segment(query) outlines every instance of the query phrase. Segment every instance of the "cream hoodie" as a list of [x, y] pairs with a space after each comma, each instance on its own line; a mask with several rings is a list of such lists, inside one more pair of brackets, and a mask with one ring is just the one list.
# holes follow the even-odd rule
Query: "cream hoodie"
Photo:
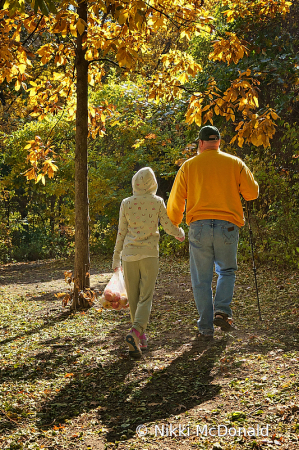
[[132, 178], [133, 196], [123, 200], [120, 208], [118, 232], [114, 251], [112, 268], [120, 267], [121, 263], [121, 256], [123, 261], [134, 261], [149, 257], [159, 257], [159, 233], [158, 229], [159, 221], [167, 233], [176, 237], [182, 238], [185, 234], [183, 229], [173, 225], [167, 215], [164, 200], [156, 195], [157, 187], [157, 183], [155, 175], [151, 168], [145, 167], [138, 171]]

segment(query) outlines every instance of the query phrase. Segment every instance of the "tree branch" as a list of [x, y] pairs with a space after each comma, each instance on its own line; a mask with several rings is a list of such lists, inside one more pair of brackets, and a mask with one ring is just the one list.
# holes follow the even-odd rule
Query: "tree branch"
[[119, 68], [123, 70], [125, 70], [125, 68], [120, 67], [119, 64], [107, 58], [99, 58], [101, 59], [96, 59], [89, 61], [89, 65], [90, 64], [94, 62], [99, 62], [103, 61], [104, 62], [108, 62], [113, 65], [114, 65]]
[[180, 24], [179, 26], [178, 23], [174, 21], [173, 20], [171, 17], [161, 10], [159, 10], [154, 7], [145, 1], [143, 2], [150, 8], [154, 10], [162, 15], [164, 15], [171, 23], [178, 28], [180, 28]]
[[22, 46], [25, 46], [26, 42], [33, 36], [38, 28], [40, 23], [44, 16], [42, 15], [39, 20], [35, 28], [32, 32], [25, 40], [22, 44]]
[[[46, 141], [48, 141], [53, 131], [60, 121], [64, 115], [64, 114], [66, 110], [66, 103], [63, 108], [63, 110], [60, 116], [54, 125], [50, 130], [47, 136]], [[73, 71], [73, 80], [75, 73], [76, 65], [74, 62]], [[71, 90], [71, 86], [70, 86], [66, 97], [67, 99], [69, 95]]]

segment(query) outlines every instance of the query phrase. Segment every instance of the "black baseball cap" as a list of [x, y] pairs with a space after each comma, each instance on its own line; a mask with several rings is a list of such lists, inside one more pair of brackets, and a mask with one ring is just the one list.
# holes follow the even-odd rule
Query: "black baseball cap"
[[205, 126], [200, 129], [199, 134], [197, 140], [210, 141], [218, 141], [220, 138], [220, 133], [218, 129], [216, 127], [208, 125], [209, 126]]

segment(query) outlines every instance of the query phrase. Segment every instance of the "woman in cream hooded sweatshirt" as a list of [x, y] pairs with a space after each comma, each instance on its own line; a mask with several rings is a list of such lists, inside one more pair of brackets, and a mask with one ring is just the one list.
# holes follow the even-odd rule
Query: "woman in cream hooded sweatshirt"
[[159, 221], [167, 233], [175, 237], [182, 242], [185, 236], [183, 229], [173, 225], [168, 217], [163, 199], [155, 194], [158, 186], [153, 169], [146, 167], [138, 171], [132, 178], [133, 196], [123, 200], [120, 207], [118, 231], [113, 258], [113, 269], [119, 268], [122, 262], [131, 315], [132, 328], [125, 340], [129, 347], [129, 354], [134, 358], [141, 358], [141, 348], [147, 348], [147, 341], [144, 333], [149, 320], [155, 284], [159, 267], [159, 233], [158, 229]]

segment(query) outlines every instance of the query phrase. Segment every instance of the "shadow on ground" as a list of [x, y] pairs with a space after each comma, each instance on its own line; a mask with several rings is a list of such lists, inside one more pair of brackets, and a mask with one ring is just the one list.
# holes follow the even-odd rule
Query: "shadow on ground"
[[27, 336], [30, 336], [39, 332], [40, 331], [51, 327], [57, 323], [65, 320], [67, 317], [71, 318], [72, 317], [71, 313], [67, 310], [65, 311], [61, 311], [57, 314], [49, 317], [49, 315], [45, 316], [45, 320], [43, 324], [37, 327], [35, 327], [27, 331], [9, 337], [0, 341], [0, 346], [16, 340]]
[[[64, 281], [64, 271], [69, 270], [73, 271], [74, 263], [74, 258], [65, 258], [67, 259], [52, 260], [18, 263], [11, 263], [0, 266], [0, 286], [13, 285], [26, 285], [35, 284], [53, 281], [61, 280], [62, 284]], [[91, 270], [90, 271], [91, 275], [97, 274], [101, 271], [106, 271], [111, 272], [111, 261], [101, 260], [99, 263], [95, 257], [92, 262]]]
[[[211, 399], [219, 393], [221, 386], [212, 384], [213, 379], [210, 374], [215, 362], [226, 347], [228, 338], [224, 337], [215, 344], [210, 344], [206, 347], [193, 341], [182, 354], [163, 369], [146, 368], [137, 361], [133, 361], [126, 357], [120, 358], [108, 365], [85, 368], [89, 373], [71, 381], [49, 402], [45, 402], [39, 413], [39, 427], [44, 430], [49, 424], [60, 423], [96, 408], [98, 417], [109, 430], [107, 437], [108, 441], [115, 441], [125, 434], [128, 437], [134, 433], [137, 425], [151, 421], [162, 420], [180, 412], [201, 404]], [[139, 376], [130, 378], [131, 371], [140, 372]], [[144, 356], [143, 362], [151, 358]]]

